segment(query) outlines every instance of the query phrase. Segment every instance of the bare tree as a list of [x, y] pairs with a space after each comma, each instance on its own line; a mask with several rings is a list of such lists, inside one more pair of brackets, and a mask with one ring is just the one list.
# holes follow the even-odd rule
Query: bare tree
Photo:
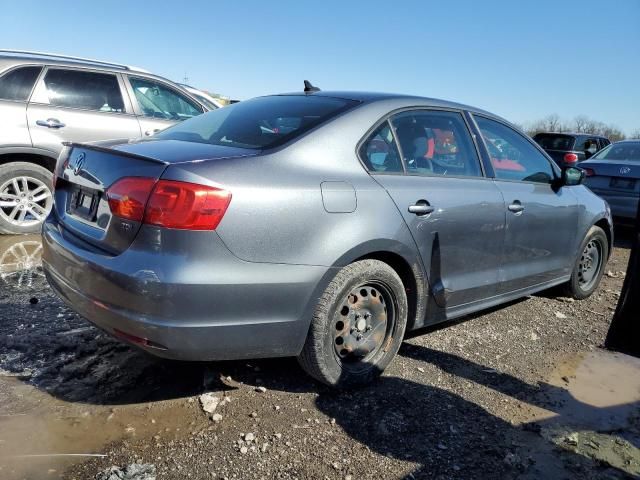
[[628, 138], [633, 139], [640, 139], [640, 128], [631, 132]]

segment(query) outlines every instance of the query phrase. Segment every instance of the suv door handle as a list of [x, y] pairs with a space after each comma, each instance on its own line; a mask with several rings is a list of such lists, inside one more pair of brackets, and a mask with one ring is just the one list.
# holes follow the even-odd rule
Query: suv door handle
[[160, 129], [159, 128], [155, 128], [157, 129], [149, 130], [145, 131], [145, 135], [148, 136], [152, 136], [156, 133], [160, 131]]
[[426, 200], [418, 200], [416, 204], [408, 206], [408, 212], [421, 216], [432, 213], [434, 211], [434, 207], [429, 204]]
[[46, 120], [36, 120], [36, 125], [55, 129], [65, 127], [65, 124], [54, 118], [49, 118]]
[[515, 200], [513, 203], [508, 206], [508, 210], [516, 214], [520, 214], [524, 211], [524, 207], [519, 200]]

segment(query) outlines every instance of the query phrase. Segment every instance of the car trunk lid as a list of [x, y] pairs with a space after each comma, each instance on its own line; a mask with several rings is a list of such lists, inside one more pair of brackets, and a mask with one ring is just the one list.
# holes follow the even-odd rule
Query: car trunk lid
[[579, 166], [587, 171], [587, 178], [586, 185], [595, 190], [604, 190], [640, 194], [640, 161], [601, 161], [589, 160], [591, 161], [581, 163]]
[[66, 158], [58, 168], [55, 189], [55, 213], [64, 230], [95, 247], [114, 255], [120, 253], [130, 246], [143, 222], [121, 218], [112, 214], [107, 195], [109, 188], [125, 177], [140, 177], [157, 182], [169, 164], [209, 160], [248, 155], [245, 150], [177, 141], [135, 142], [121, 142], [102, 142], [98, 144], [67, 144], [64, 154]]

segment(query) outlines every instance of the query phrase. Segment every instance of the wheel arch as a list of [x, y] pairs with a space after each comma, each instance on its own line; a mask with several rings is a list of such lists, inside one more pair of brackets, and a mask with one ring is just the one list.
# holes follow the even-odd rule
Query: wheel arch
[[53, 173], [57, 161], [57, 157], [54, 153], [47, 150], [28, 148], [16, 148], [14, 149], [0, 149], [0, 165], [4, 165], [15, 162], [24, 162], [38, 165]]

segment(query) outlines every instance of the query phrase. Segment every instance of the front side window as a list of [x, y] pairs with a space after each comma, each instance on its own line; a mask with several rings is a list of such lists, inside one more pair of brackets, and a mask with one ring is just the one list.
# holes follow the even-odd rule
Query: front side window
[[265, 149], [286, 143], [354, 106], [360, 102], [345, 99], [320, 96], [290, 95], [278, 95], [274, 96], [262, 97], [237, 103], [193, 118], [169, 128], [154, 136], [155, 139], [169, 139], [251, 149]]
[[159, 119], [178, 121], [188, 119], [201, 114], [202, 110], [187, 97], [168, 87], [156, 82], [145, 79], [130, 77], [129, 79], [139, 106], [144, 116]]
[[400, 158], [389, 123], [385, 122], [376, 129], [362, 145], [360, 149], [360, 157], [368, 170], [373, 173], [403, 173], [402, 164]]
[[423, 110], [415, 110], [401, 113], [392, 117], [391, 122], [395, 130], [408, 174], [455, 176], [482, 176], [478, 155], [461, 113], [452, 112]]
[[31, 66], [14, 69], [0, 78], [0, 99], [19, 101], [27, 101], [42, 67]]
[[545, 156], [539, 151], [523, 136], [513, 129], [499, 122], [482, 117], [476, 115], [475, 120], [481, 132], [488, 150], [495, 173], [497, 178], [501, 179], [542, 183], [551, 183], [555, 177], [553, 168]]
[[124, 103], [116, 75], [83, 71], [50, 69], [46, 74], [44, 79], [50, 105], [61, 107], [75, 108], [105, 112], [125, 112]]

